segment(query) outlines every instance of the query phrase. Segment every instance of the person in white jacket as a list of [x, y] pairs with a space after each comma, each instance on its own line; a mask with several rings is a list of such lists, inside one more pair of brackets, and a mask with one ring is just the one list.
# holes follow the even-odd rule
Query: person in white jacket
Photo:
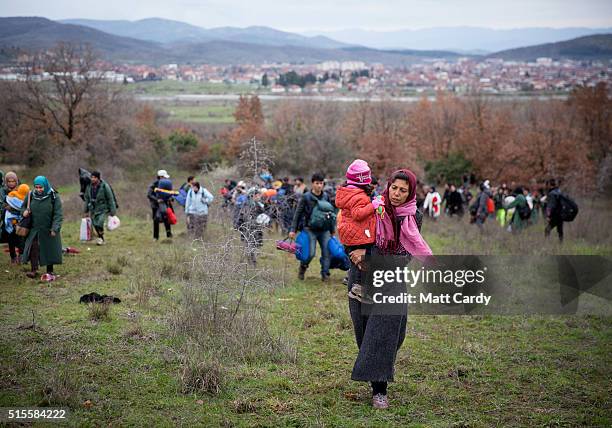
[[423, 208], [428, 214], [432, 218], [436, 219], [440, 216], [441, 210], [441, 198], [440, 194], [436, 191], [435, 187], [432, 186], [426, 196], [424, 203]]
[[208, 207], [212, 202], [214, 198], [212, 194], [205, 188], [201, 186], [199, 182], [195, 181], [191, 183], [191, 188], [187, 193], [185, 205], [185, 212], [187, 216], [187, 224], [188, 234], [190, 238], [195, 239], [201, 238], [207, 225]]

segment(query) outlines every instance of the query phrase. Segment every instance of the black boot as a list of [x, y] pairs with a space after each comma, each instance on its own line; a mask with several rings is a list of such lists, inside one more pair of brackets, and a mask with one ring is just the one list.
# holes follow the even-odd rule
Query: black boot
[[298, 279], [300, 280], [304, 280], [305, 275], [307, 268], [307, 266], [301, 265], [300, 266], [298, 274]]

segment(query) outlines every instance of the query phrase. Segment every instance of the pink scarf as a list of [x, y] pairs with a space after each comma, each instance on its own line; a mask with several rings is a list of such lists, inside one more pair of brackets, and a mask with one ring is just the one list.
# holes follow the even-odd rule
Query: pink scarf
[[[398, 240], [401, 247], [419, 260], [425, 260], [427, 256], [432, 256], [432, 251], [419, 232], [415, 216], [417, 210], [415, 190], [416, 184], [416, 178], [412, 172], [408, 170], [400, 170], [409, 176], [411, 189], [408, 201], [398, 207], [393, 207], [388, 200], [388, 191], [391, 181], [388, 183], [386, 191], [384, 192], [385, 200], [385, 212], [383, 216], [377, 215], [376, 246], [384, 251], [388, 251], [397, 252], [399, 249], [397, 244]], [[393, 221], [397, 217], [406, 217], [402, 222], [399, 231], [399, 240], [396, 239]]]

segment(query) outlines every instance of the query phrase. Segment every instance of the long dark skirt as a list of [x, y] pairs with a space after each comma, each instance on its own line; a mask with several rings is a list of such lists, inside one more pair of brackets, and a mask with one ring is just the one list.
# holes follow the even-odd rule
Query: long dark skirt
[[[394, 366], [397, 354], [405, 338], [407, 319], [407, 315], [384, 315], [378, 314], [366, 315], [362, 313], [362, 309], [365, 305], [354, 299], [349, 298], [349, 308], [359, 352], [352, 371], [351, 379], [359, 381], [389, 382], [394, 380]], [[349, 284], [348, 289], [349, 291], [356, 277], [355, 267], [349, 273]], [[372, 251], [377, 252], [375, 247]]]

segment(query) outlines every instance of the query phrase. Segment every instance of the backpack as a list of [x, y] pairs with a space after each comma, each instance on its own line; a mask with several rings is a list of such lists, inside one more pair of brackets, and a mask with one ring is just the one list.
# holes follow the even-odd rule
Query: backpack
[[579, 210], [577, 203], [567, 195], [563, 193], [559, 193], [559, 206], [558, 210], [560, 219], [565, 222], [570, 222], [574, 220], [577, 215]]
[[526, 202], [524, 205], [518, 205], [516, 209], [521, 220], [526, 220], [530, 218], [531, 214], [531, 210]]
[[311, 214], [309, 223], [309, 227], [314, 230], [333, 230], [336, 220], [336, 216], [334, 208], [331, 203], [324, 199], [320, 200], [317, 199], [315, 205]]

